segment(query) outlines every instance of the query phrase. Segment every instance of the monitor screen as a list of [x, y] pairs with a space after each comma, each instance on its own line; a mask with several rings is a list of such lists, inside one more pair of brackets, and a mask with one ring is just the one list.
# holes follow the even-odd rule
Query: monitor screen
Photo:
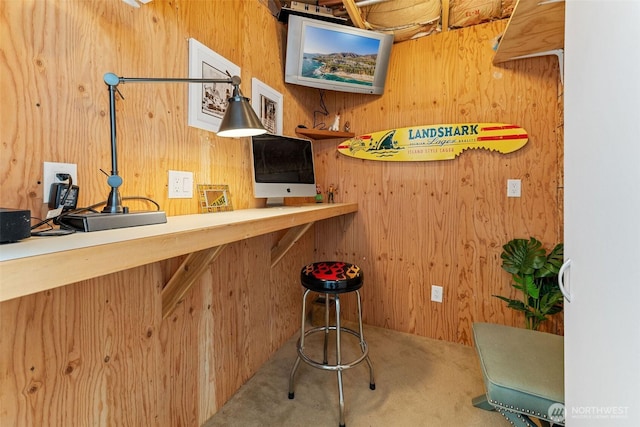
[[394, 37], [391, 35], [294, 15], [289, 15], [285, 68], [285, 82], [322, 89], [368, 94], [383, 94], [389, 61], [390, 53]]
[[267, 205], [282, 205], [285, 197], [312, 197], [316, 195], [316, 185], [312, 144], [310, 140], [279, 135], [265, 134], [252, 137], [252, 165], [254, 192], [255, 198], [267, 198]]

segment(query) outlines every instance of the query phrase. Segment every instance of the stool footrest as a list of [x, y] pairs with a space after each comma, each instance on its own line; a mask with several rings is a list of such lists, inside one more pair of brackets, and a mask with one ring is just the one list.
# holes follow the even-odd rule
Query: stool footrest
[[[368, 347], [366, 343], [362, 338], [358, 332], [346, 327], [340, 327], [340, 331], [348, 333], [358, 338], [363, 353], [356, 359], [347, 363], [335, 364], [330, 364], [316, 361], [304, 353], [304, 349], [300, 345], [300, 340], [298, 340], [297, 346], [298, 354], [303, 361], [311, 366], [319, 369], [335, 371], [343, 370], [352, 368], [363, 362], [368, 357]], [[305, 337], [314, 333], [323, 332], [327, 330], [337, 330], [337, 326], [319, 326], [305, 331]]]

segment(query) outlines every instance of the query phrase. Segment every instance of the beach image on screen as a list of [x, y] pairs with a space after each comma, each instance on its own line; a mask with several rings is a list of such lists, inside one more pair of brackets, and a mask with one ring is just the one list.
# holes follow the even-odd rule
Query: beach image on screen
[[310, 26], [306, 26], [305, 37], [303, 51], [303, 61], [301, 73], [303, 77], [372, 86], [374, 81], [375, 68], [380, 41], [376, 39]]

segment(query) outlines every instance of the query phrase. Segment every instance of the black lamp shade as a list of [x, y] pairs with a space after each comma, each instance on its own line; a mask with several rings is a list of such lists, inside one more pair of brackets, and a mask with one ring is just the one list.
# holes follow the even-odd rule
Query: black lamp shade
[[248, 98], [244, 97], [240, 94], [236, 94], [228, 99], [228, 106], [219, 128], [217, 135], [223, 137], [241, 137], [259, 135], [267, 132], [251, 106]]

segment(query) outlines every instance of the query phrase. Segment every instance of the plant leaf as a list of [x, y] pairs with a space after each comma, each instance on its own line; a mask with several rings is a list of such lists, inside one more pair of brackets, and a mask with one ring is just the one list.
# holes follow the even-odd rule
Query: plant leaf
[[525, 312], [525, 313], [529, 311], [528, 307], [521, 301], [519, 300], [512, 299], [497, 295], [492, 295], [508, 303], [508, 308], [511, 308], [516, 310]]
[[547, 256], [544, 264], [540, 268], [536, 275], [538, 277], [556, 277], [563, 263], [563, 244], [561, 243], [556, 245], [552, 251]]
[[562, 311], [562, 306], [563, 298], [562, 293], [558, 290], [556, 290], [543, 296], [540, 301], [540, 311], [547, 314], [553, 314]]
[[502, 268], [509, 273], [521, 276], [530, 275], [545, 264], [546, 260], [546, 253], [542, 246], [541, 242], [532, 237], [528, 240], [524, 239], [513, 239], [503, 246], [503, 251], [501, 255], [502, 261]]
[[526, 295], [531, 298], [536, 299], [538, 299], [540, 294], [540, 290], [533, 278], [534, 277], [530, 275], [525, 277], [525, 283]]

